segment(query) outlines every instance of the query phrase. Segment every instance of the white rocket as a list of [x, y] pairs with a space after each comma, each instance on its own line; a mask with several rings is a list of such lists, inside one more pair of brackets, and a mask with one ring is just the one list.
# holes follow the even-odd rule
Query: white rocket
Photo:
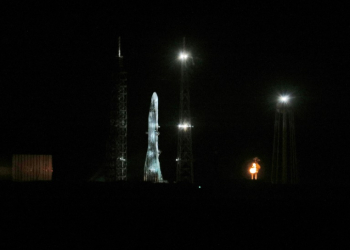
[[158, 97], [155, 91], [152, 96], [148, 120], [148, 146], [145, 163], [144, 170], [144, 181], [159, 182], [163, 182], [160, 166], [159, 159], [160, 152], [158, 148], [158, 138], [159, 134], [158, 129], [159, 128], [158, 121]]

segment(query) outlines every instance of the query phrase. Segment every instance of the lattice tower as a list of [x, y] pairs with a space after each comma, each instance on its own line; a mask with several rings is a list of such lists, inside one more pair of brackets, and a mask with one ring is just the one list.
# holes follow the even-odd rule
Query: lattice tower
[[107, 152], [106, 181], [127, 181], [127, 81], [126, 72], [124, 71], [123, 64], [123, 56], [121, 56], [121, 44], [119, 36], [118, 45], [118, 59], [119, 63], [118, 76], [116, 82], [112, 88], [111, 106], [110, 125], [110, 134], [107, 146]]

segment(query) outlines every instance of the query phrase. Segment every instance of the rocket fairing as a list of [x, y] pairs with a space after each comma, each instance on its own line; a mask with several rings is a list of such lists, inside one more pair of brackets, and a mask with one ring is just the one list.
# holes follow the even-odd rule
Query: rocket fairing
[[145, 163], [144, 170], [144, 181], [159, 182], [163, 182], [160, 166], [159, 160], [159, 156], [160, 152], [158, 148], [158, 138], [159, 134], [158, 129], [159, 128], [158, 121], [158, 97], [155, 91], [152, 96], [148, 120], [148, 146]]

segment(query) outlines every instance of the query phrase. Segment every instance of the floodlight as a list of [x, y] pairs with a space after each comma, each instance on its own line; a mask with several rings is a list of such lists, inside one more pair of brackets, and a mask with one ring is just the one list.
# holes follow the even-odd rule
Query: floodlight
[[279, 101], [283, 103], [287, 103], [289, 99], [289, 96], [280, 96]]
[[190, 127], [194, 127], [188, 124], [179, 124], [178, 127], [181, 128], [186, 129]]
[[188, 54], [184, 53], [180, 53], [179, 59], [182, 60], [186, 60], [188, 58]]

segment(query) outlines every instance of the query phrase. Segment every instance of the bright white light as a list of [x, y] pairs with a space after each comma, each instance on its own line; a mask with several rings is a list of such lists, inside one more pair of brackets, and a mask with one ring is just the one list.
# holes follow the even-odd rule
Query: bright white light
[[287, 103], [289, 99], [289, 96], [280, 96], [279, 101], [285, 103]]
[[180, 53], [179, 59], [182, 60], [186, 60], [188, 58], [188, 54], [184, 53]]
[[179, 124], [178, 127], [180, 128], [184, 128], [185, 129], [191, 127], [193, 127], [189, 124]]
[[177, 158], [176, 157], [176, 161], [179, 161], [181, 159]]

